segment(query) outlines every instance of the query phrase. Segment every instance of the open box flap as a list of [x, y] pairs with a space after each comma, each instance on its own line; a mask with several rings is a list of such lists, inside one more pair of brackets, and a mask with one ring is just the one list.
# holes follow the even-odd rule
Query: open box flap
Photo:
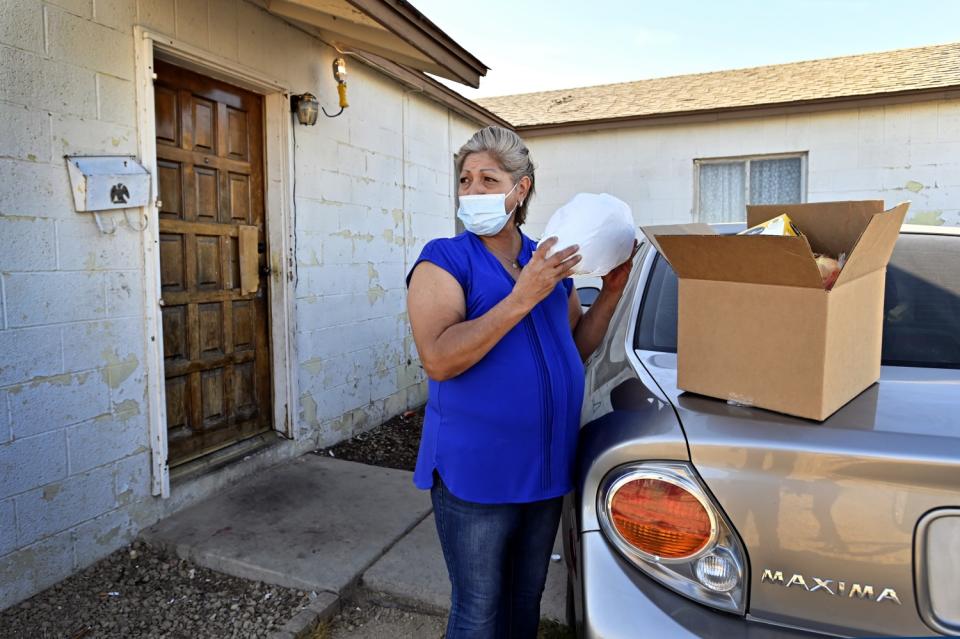
[[658, 235], [656, 239], [661, 251], [680, 278], [703, 280], [724, 281], [811, 288], [822, 288], [822, 280], [806, 237], [772, 236]]
[[748, 228], [783, 214], [787, 214], [802, 233], [807, 236], [813, 252], [836, 258], [842, 253], [850, 254], [852, 249], [874, 216], [884, 210], [883, 200], [866, 200], [860, 201], [826, 202], [798, 204], [764, 205], [752, 205], [747, 207]]
[[855, 243], [837, 280], [835, 288], [886, 266], [889, 261], [910, 203], [904, 202], [889, 210], [874, 214], [860, 237]]
[[717, 235], [716, 231], [708, 224], [702, 223], [689, 223], [685, 224], [676, 224], [645, 226], [641, 226], [640, 229], [658, 252], [663, 253], [656, 236], [671, 236], [700, 235], [713, 236]]

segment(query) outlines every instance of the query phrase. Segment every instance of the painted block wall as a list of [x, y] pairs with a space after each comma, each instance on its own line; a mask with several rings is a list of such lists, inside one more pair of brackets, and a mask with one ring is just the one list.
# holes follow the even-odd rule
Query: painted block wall
[[300, 426], [330, 442], [374, 424], [426, 399], [424, 378], [406, 321], [405, 276], [424, 243], [435, 237], [452, 235], [454, 222], [452, 156], [476, 127], [411, 92], [398, 92], [390, 81], [365, 72], [360, 80], [350, 80], [350, 118], [322, 121], [313, 129], [297, 128], [297, 148], [313, 147], [321, 158], [297, 163], [298, 255], [297, 311], [300, 390]]
[[142, 235], [125, 224], [121, 213], [103, 214], [106, 226], [118, 225], [114, 235], [101, 236], [89, 214], [74, 213], [63, 154], [137, 154], [137, 133], [133, 25], [140, 24], [285, 82], [295, 91], [312, 91], [330, 106], [336, 98], [329, 69], [334, 52], [323, 43], [245, 0], [4, 0], [0, 9], [0, 610], [40, 591], [127, 543], [140, 529], [258, 469], [350, 435], [425, 399], [425, 387], [410, 338], [404, 305], [404, 273], [427, 239], [453, 233], [451, 157], [476, 126], [352, 59], [348, 60], [351, 106], [342, 117], [296, 128], [296, 363], [299, 368], [297, 436], [212, 473], [173, 485], [168, 500], [150, 496], [151, 461], [148, 437]]
[[807, 201], [884, 199], [890, 206], [906, 199], [912, 200], [909, 221], [917, 223], [960, 225], [960, 99], [696, 124], [628, 128], [529, 138], [528, 145], [537, 168], [537, 197], [531, 203], [528, 232], [539, 237], [551, 213], [579, 191], [608, 192], [629, 203], [639, 224], [686, 222], [695, 220], [694, 159], [796, 152], [807, 152]]

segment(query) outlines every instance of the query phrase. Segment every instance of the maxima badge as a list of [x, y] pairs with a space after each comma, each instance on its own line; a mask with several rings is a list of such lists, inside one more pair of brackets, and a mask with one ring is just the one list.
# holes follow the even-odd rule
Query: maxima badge
[[[887, 587], [881, 588], [866, 584], [850, 583], [833, 579], [826, 579], [798, 574], [793, 574], [786, 580], [783, 571], [764, 569], [761, 579], [761, 583], [767, 583], [787, 588], [796, 587], [808, 592], [821, 592], [830, 596], [836, 596], [873, 601], [877, 603], [888, 601], [895, 602], [898, 606], [902, 604], [895, 590]], [[874, 594], [879, 591], [879, 595]]]

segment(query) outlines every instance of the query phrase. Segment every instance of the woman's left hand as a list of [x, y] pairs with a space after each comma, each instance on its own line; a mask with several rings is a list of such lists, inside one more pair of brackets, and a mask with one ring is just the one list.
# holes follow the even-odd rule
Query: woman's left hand
[[634, 258], [639, 248], [639, 244], [635, 239], [634, 246], [629, 259], [613, 269], [606, 275], [601, 277], [602, 283], [601, 294], [614, 295], [618, 299], [621, 297], [629, 278], [632, 268]]

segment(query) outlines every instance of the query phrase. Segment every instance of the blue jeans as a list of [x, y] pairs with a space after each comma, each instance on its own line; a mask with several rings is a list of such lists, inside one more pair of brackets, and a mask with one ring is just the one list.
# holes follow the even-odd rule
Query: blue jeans
[[452, 587], [451, 607], [445, 639], [532, 639], [536, 637], [540, 616], [540, 603], [561, 512], [562, 498], [519, 504], [483, 504], [464, 501], [453, 495], [435, 471], [431, 493], [437, 529]]

